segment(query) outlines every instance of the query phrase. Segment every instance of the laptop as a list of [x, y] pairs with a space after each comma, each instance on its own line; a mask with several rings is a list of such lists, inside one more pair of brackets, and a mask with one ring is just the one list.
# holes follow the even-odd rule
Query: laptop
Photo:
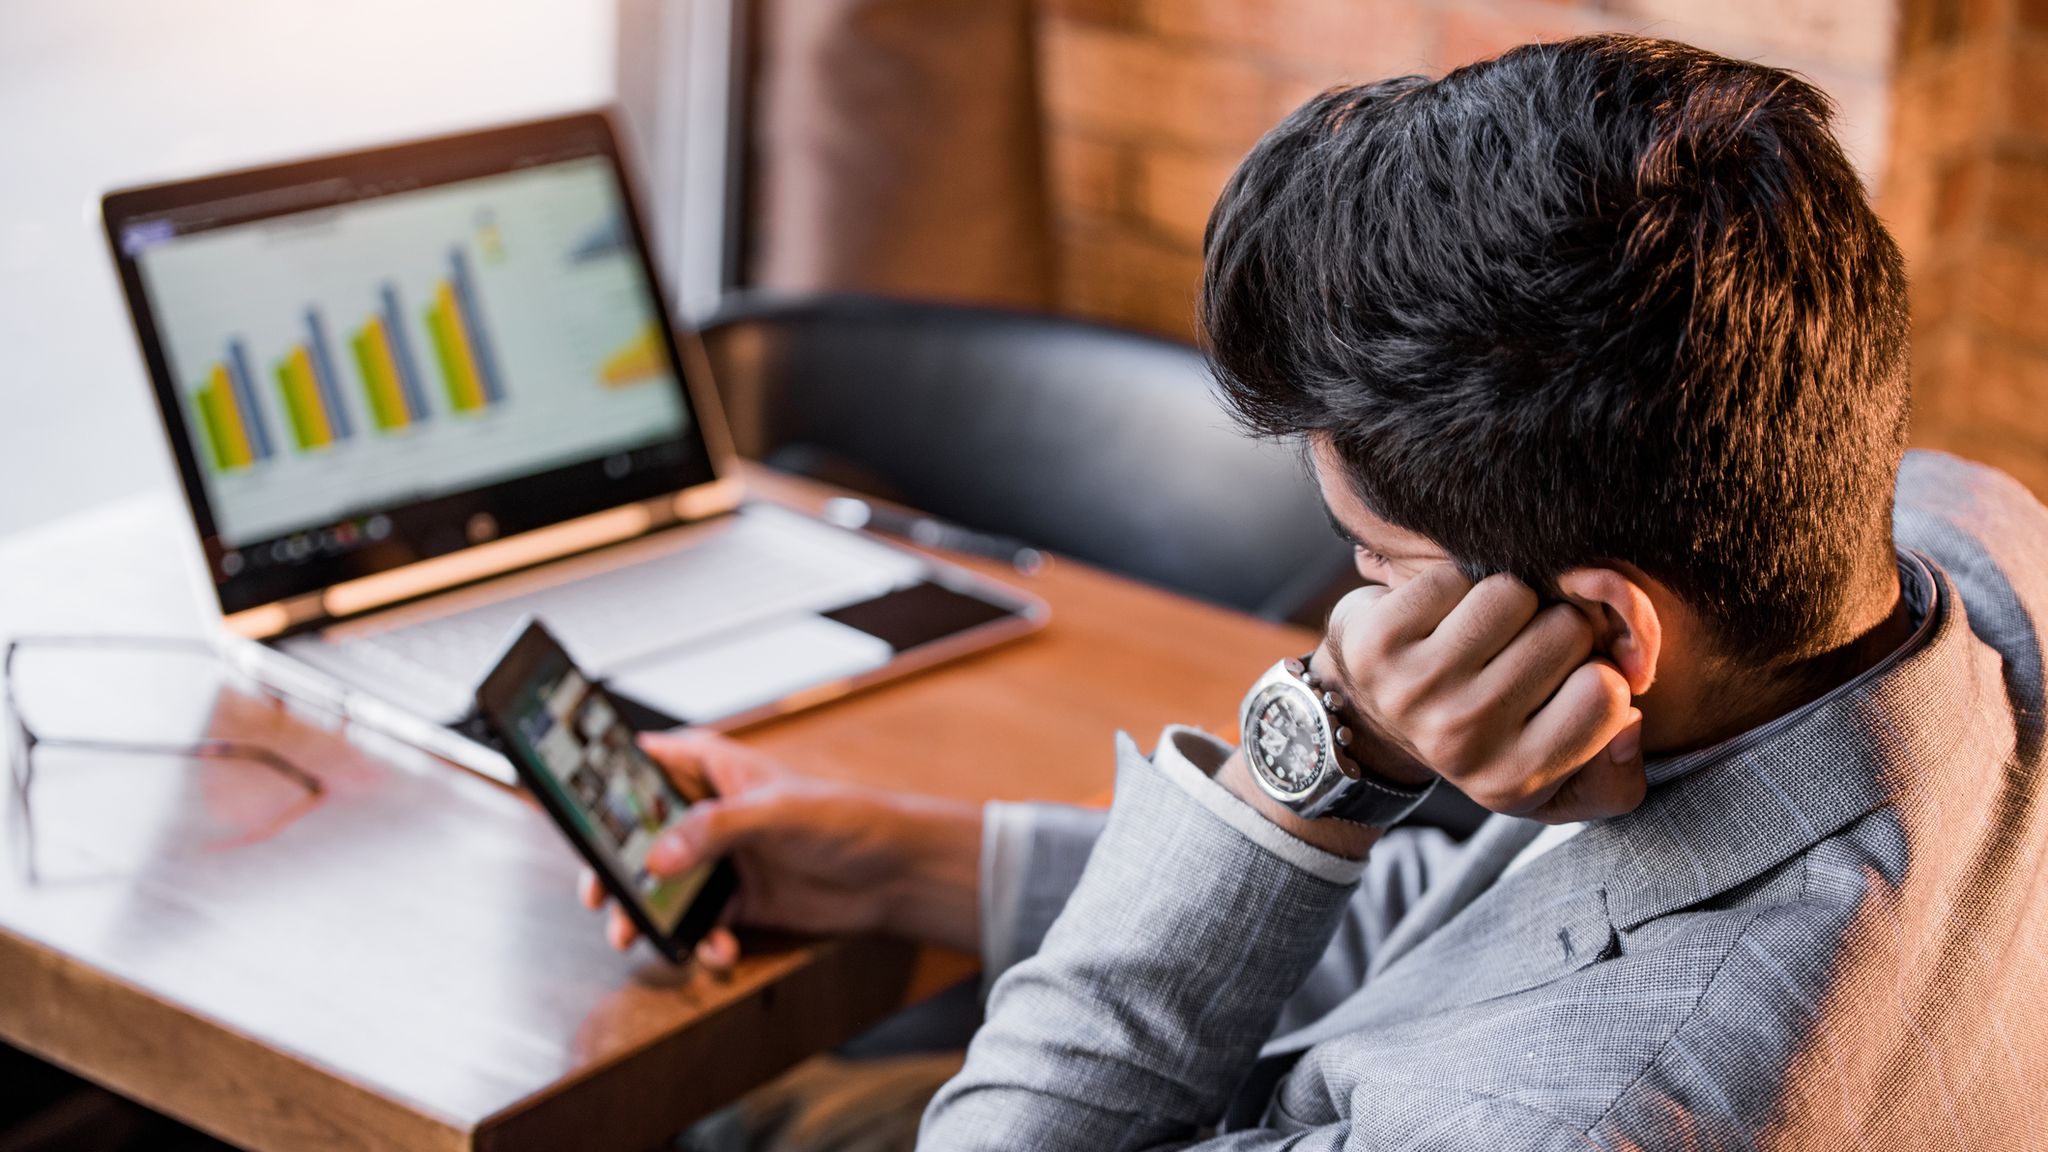
[[507, 783], [514, 775], [474, 717], [473, 691], [527, 617], [542, 619], [587, 672], [608, 682], [638, 727], [741, 726], [1016, 637], [1043, 625], [1048, 609], [1032, 596], [893, 544], [743, 496], [701, 349], [671, 330], [615, 134], [605, 114], [591, 113], [113, 193], [103, 198], [104, 223], [228, 637], [254, 671], [333, 698], [362, 720]]

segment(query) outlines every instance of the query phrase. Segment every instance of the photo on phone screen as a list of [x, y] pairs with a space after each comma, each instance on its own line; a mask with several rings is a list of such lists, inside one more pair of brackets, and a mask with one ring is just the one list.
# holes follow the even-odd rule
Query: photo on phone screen
[[682, 818], [691, 801], [637, 745], [634, 733], [607, 692], [577, 669], [566, 653], [537, 625], [530, 625], [478, 691], [479, 704], [523, 778], [604, 879], [614, 897], [626, 903], [642, 929], [672, 956], [706, 930], [730, 887], [729, 866], [711, 864], [677, 876], [657, 877], [645, 865], [653, 845]]

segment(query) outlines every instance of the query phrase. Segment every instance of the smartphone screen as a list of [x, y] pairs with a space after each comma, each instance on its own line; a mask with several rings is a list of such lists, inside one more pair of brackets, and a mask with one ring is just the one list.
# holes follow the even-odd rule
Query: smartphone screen
[[605, 690], [584, 676], [557, 645], [535, 626], [487, 682], [479, 700], [531, 788], [548, 792], [542, 801], [584, 846], [586, 859], [610, 874], [608, 886], [618, 898], [631, 897], [648, 926], [664, 938], [673, 936], [712, 876], [712, 865], [669, 878], [652, 875], [645, 865], [655, 842], [681, 819], [690, 802], [636, 744], [634, 734]]

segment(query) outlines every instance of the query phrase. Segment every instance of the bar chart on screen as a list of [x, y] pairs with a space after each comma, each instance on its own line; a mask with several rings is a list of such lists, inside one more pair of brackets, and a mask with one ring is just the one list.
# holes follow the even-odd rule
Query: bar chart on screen
[[192, 451], [225, 541], [258, 540], [408, 498], [417, 499], [671, 439], [687, 426], [688, 414], [658, 295], [629, 239], [615, 177], [603, 162], [572, 161], [177, 236], [142, 251], [137, 263], [157, 306], [166, 358], [179, 382]]
[[437, 282], [433, 303], [424, 313], [451, 406], [456, 412], [475, 412], [502, 401], [504, 395], [492, 349], [479, 311], [464, 252], [459, 247], [451, 250], [449, 275]]
[[310, 307], [304, 311], [305, 339], [293, 345], [275, 364], [273, 369], [295, 442], [301, 450], [324, 448], [352, 437], [354, 426], [342, 398], [320, 311]]
[[245, 469], [270, 456], [272, 451], [260, 404], [248, 381], [246, 356], [239, 341], [230, 341], [221, 359], [215, 362], [192, 396], [215, 470], [225, 473]]
[[419, 370], [402, 321], [398, 293], [395, 285], [388, 281], [378, 286], [378, 308], [370, 313], [351, 338], [351, 345], [374, 423], [383, 432], [401, 432], [429, 418]]
[[[357, 433], [357, 422], [344, 395], [352, 387], [360, 393], [372, 430], [382, 434], [406, 433], [431, 417], [425, 384], [402, 313], [400, 289], [388, 279], [375, 288], [376, 306], [349, 336], [347, 365], [355, 380], [345, 381], [328, 337], [328, 327], [319, 306], [304, 307], [302, 338], [287, 346], [272, 364], [277, 403], [290, 444], [301, 452], [325, 451], [347, 442]], [[457, 414], [479, 413], [504, 402], [506, 392], [462, 248], [450, 250], [448, 275], [434, 284], [433, 303], [420, 313], [445, 397], [444, 411]], [[237, 336], [192, 394], [216, 472], [246, 470], [273, 456], [265, 405], [248, 381], [245, 341]], [[644, 364], [634, 371], [651, 374]]]

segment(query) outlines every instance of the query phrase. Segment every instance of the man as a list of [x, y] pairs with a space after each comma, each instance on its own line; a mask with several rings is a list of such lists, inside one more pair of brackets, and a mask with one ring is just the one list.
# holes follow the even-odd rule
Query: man
[[[676, 869], [731, 850], [742, 868], [742, 919], [819, 930], [882, 930], [979, 949], [995, 983], [964, 1065], [924, 1113], [920, 1148], [2044, 1148], [2037, 1103], [2048, 1093], [2048, 873], [2040, 623], [2048, 609], [2048, 512], [2005, 476], [1946, 457], [1902, 457], [1909, 403], [1903, 263], [1828, 130], [1825, 98], [1794, 76], [1667, 42], [1596, 37], [1518, 49], [1434, 81], [1407, 78], [1319, 95], [1262, 140], [1223, 193], [1208, 230], [1203, 325], [1227, 399], [1256, 431], [1303, 438], [1331, 515], [1372, 585], [1344, 601], [1313, 660], [1262, 677], [1241, 747], [1171, 728], [1148, 759], [1125, 739], [1109, 814], [1028, 805], [972, 810], [804, 781], [726, 744], [663, 738], [649, 744], [679, 772], [708, 772], [727, 799], [705, 808], [656, 865]], [[1464, 845], [1392, 824], [1439, 777], [1500, 813]], [[705, 959], [730, 964], [732, 938], [720, 934]]]

